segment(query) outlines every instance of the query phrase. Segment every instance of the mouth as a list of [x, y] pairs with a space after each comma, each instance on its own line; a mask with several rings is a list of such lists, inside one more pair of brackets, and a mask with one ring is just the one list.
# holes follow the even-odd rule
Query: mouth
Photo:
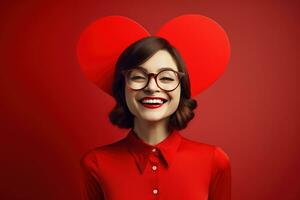
[[139, 104], [140, 102], [144, 107], [153, 109], [155, 108], [159, 108], [160, 107], [168, 101], [169, 100], [159, 97], [145, 97], [138, 100]]

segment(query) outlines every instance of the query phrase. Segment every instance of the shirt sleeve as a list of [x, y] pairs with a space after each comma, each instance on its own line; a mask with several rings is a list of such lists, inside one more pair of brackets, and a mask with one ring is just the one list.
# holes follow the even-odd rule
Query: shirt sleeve
[[97, 163], [94, 154], [90, 152], [90, 153], [85, 154], [80, 161], [81, 171], [81, 196], [83, 200], [104, 200], [104, 194], [101, 187], [98, 176], [97, 175]]
[[215, 147], [214, 153], [212, 161], [212, 170], [210, 186], [209, 193], [209, 200], [231, 200], [231, 170], [230, 161], [228, 155], [219, 147]]

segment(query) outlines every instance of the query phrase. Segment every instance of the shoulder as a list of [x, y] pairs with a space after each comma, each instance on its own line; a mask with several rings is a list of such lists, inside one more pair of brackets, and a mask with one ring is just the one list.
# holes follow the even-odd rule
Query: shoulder
[[192, 140], [187, 138], [183, 136], [181, 136], [182, 138], [182, 148], [183, 148], [187, 150], [192, 151], [198, 154], [205, 155], [209, 156], [211, 159], [214, 165], [222, 167], [229, 165], [230, 161], [228, 154], [220, 147], [215, 145], [205, 143]]
[[182, 141], [181, 139], [181, 144], [182, 148], [186, 149], [187, 150], [199, 152], [208, 154], [213, 155], [215, 147], [214, 145], [209, 144], [193, 140], [187, 138], [181, 135]]
[[122, 154], [120, 153], [124, 152], [124, 139], [126, 138], [123, 138], [121, 139], [109, 144], [107, 144], [90, 149], [82, 155], [80, 160], [80, 164], [84, 166], [97, 165], [100, 157], [105, 157], [110, 156], [114, 154]]
[[215, 146], [214, 154], [213, 158], [214, 166], [218, 168], [225, 169], [230, 167], [230, 159], [228, 155], [221, 147]]

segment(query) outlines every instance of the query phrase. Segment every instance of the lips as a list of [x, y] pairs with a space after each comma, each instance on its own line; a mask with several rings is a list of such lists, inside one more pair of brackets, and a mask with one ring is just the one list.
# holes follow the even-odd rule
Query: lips
[[161, 97], [144, 97], [139, 100], [138, 101], [143, 104], [144, 104], [143, 101], [150, 100], [159, 100], [163, 101], [163, 104], [167, 102], [168, 100]]
[[145, 107], [150, 108], [154, 109], [152, 108], [157, 108], [162, 106], [162, 105], [168, 101], [168, 100], [161, 97], [144, 97], [139, 100], [138, 101]]
[[140, 100], [137, 100], [141, 103], [150, 103], [152, 102], [154, 104], [158, 102], [160, 102], [164, 103], [168, 101], [168, 100], [161, 97], [145, 97], [141, 98]]

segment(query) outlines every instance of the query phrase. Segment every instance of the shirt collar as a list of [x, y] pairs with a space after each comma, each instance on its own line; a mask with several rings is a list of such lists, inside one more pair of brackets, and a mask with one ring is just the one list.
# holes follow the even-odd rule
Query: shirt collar
[[141, 174], [142, 173], [143, 173], [145, 168], [153, 149], [156, 149], [156, 153], [162, 158], [164, 163], [165, 163], [166, 167], [169, 167], [174, 158], [175, 155], [177, 151], [181, 141], [181, 137], [180, 133], [176, 130], [173, 130], [164, 140], [159, 143], [155, 145], [151, 145], [146, 143], [141, 139], [138, 136], [135, 132], [134, 132], [132, 128], [127, 135], [126, 138], [128, 149], [131, 154], [134, 158], [137, 166]]

